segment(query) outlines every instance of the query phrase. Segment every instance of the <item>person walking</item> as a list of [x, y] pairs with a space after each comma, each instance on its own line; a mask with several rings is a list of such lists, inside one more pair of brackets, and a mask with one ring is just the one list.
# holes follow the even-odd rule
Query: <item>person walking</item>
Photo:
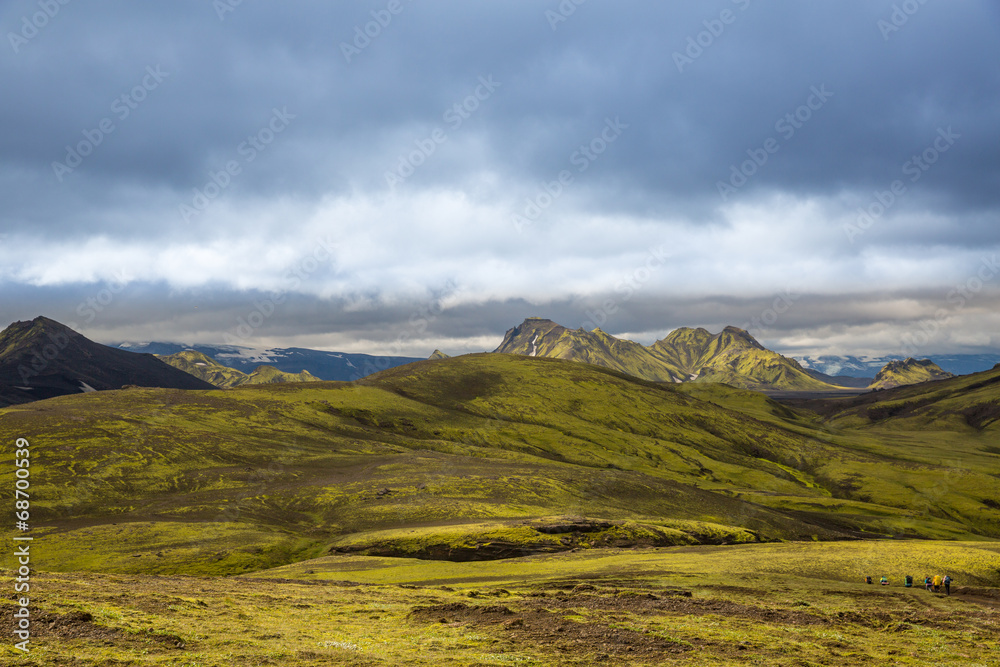
[[942, 581], [945, 589], [946, 594], [950, 596], [950, 587], [952, 579], [949, 575], [945, 575]]
[[904, 587], [908, 587], [906, 588], [912, 587], [913, 583], [913, 579], [912, 575], [905, 575], [904, 580]]
[[924, 582], [925, 587], [928, 592], [932, 592], [932, 580], [930, 576], [926, 576]]
[[933, 588], [934, 592], [939, 592], [941, 584], [942, 577], [939, 575], [934, 575], [933, 580]]

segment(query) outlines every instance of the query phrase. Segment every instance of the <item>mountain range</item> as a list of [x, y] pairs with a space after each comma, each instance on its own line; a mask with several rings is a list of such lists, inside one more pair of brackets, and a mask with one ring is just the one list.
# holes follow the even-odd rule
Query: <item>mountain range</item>
[[[808, 372], [816, 372], [831, 376], [866, 378], [870, 382], [885, 365], [893, 361], [903, 361], [906, 357], [899, 355], [889, 355], [868, 357], [827, 355], [807, 356], [795, 357]], [[943, 370], [958, 375], [965, 375], [990, 369], [1000, 362], [1000, 354], [929, 354], [925, 356]]]
[[568, 329], [544, 318], [527, 318], [522, 324], [507, 331], [503, 341], [493, 352], [565, 359], [607, 367], [647, 380], [678, 383], [685, 382], [724, 383], [745, 389], [799, 391], [830, 391], [842, 388], [821, 377], [811, 375], [796, 361], [766, 349], [747, 332], [735, 327], [726, 327], [718, 334], [712, 334], [705, 329], [679, 328], [650, 346], [614, 337], [600, 330]]
[[319, 379], [304, 369], [298, 373], [289, 373], [268, 365], [261, 365], [248, 373], [226, 366], [199, 352], [192, 350], [186, 350], [174, 354], [157, 357], [168, 364], [212, 384], [220, 388], [229, 388], [246, 384], [263, 384], [287, 382], [298, 382], [319, 381]]
[[258, 348], [230, 345], [209, 345], [195, 344], [191, 345], [163, 342], [120, 342], [113, 346], [119, 349], [140, 353], [150, 353], [163, 356], [168, 356], [188, 350], [196, 351], [228, 367], [250, 374], [260, 365], [265, 364], [287, 373], [297, 374], [304, 369], [317, 378], [328, 381], [348, 381], [355, 380], [378, 371], [421, 360], [423, 357], [382, 356], [354, 353], [333, 352], [303, 348]]

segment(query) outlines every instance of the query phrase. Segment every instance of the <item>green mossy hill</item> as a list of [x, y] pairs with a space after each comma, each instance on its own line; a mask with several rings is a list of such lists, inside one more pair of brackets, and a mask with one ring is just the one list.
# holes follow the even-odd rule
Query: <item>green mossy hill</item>
[[247, 384], [265, 384], [287, 382], [309, 382], [320, 380], [305, 370], [299, 373], [287, 373], [268, 365], [261, 365], [249, 374], [226, 366], [202, 353], [192, 350], [186, 350], [172, 355], [157, 356], [163, 361], [170, 365], [220, 388], [229, 388]]
[[[825, 417], [831, 425], [895, 437], [907, 434], [916, 440], [946, 439], [973, 444], [979, 435], [991, 434], [995, 440], [1000, 432], [1000, 365], [992, 370], [926, 383], [902, 386], [866, 394], [846, 401], [811, 401], [803, 404]], [[987, 451], [1000, 455], [1000, 439], [985, 446]], [[942, 450], [942, 455], [952, 459], [959, 455], [963, 448], [955, 451]], [[926, 432], [925, 437], [918, 436], [918, 432]]]
[[[676, 522], [717, 525], [724, 534], [745, 532], [760, 540], [901, 537], [972, 539], [1000, 535], [999, 457], [991, 453], [997, 431], [966, 428], [959, 443], [925, 425], [900, 442], [871, 421], [842, 416], [825, 423], [818, 414], [789, 409], [758, 393], [712, 384], [663, 385], [588, 364], [512, 355], [482, 354], [409, 364], [352, 383], [323, 382], [246, 385], [223, 391], [131, 389], [63, 397], [0, 410], [0, 442], [26, 437], [31, 443], [34, 530], [46, 541], [46, 568], [229, 574], [310, 558], [349, 543], [379, 546], [368, 537], [380, 531], [403, 531], [380, 545], [410, 556], [417, 551], [404, 531], [422, 528], [421, 544], [454, 545], [454, 525], [491, 524], [519, 531], [571, 515], [614, 524], [614, 545], [659, 543], [653, 532], [685, 540], [700, 533]], [[498, 541], [477, 527], [460, 537], [465, 549]], [[548, 551], [553, 540], [540, 536], [533, 540], [509, 539], [523, 551]], [[0, 461], [0, 484], [14, 484], [13, 452], [8, 448]], [[574, 549], [595, 544], [582, 532], [561, 546]], [[997, 396], [995, 383], [976, 396]]]
[[704, 329], [680, 328], [648, 347], [631, 341], [616, 338], [599, 329], [589, 332], [582, 329], [570, 330], [551, 321], [539, 318], [528, 318], [519, 326], [509, 330], [495, 352], [565, 359], [603, 366], [648, 380], [679, 383], [692, 381], [730, 384], [737, 387], [758, 390], [807, 391], [831, 391], [839, 388], [811, 376], [794, 360], [766, 349], [747, 332], [735, 327], [727, 327], [716, 336]]
[[249, 374], [247, 384], [268, 384], [290, 382], [317, 382], [321, 380], [305, 370], [295, 373], [285, 372], [269, 365], [260, 365]]
[[442, 359], [450, 358], [450, 356], [437, 349], [435, 349], [433, 353], [428, 357], [429, 360]]
[[952, 373], [945, 371], [929, 359], [919, 360], [908, 358], [902, 361], [891, 361], [882, 368], [869, 386], [869, 389], [888, 389], [896, 387], [946, 379], [956, 377]]

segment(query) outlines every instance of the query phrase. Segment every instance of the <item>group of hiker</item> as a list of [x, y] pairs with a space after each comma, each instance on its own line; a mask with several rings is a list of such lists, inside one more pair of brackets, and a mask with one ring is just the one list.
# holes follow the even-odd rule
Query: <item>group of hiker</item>
[[[946, 594], [950, 596], [950, 587], [953, 580], [949, 575], [935, 575], [933, 576], [926, 576], [924, 580], [924, 585], [927, 591], [932, 592], [940, 592], [942, 585]], [[907, 574], [904, 578], [904, 587], [913, 587], [913, 577]], [[878, 582], [882, 585], [889, 585], [889, 578], [884, 574]], [[867, 576], [864, 581], [868, 584], [873, 584], [873, 577]]]

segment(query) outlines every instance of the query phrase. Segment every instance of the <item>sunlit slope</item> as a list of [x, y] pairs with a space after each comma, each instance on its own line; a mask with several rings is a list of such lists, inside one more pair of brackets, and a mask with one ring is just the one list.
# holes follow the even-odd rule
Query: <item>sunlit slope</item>
[[890, 361], [879, 372], [868, 387], [872, 389], [888, 389], [900, 386], [918, 384], [924, 382], [940, 380], [955, 377], [952, 373], [943, 370], [929, 359], [919, 360], [908, 358], [907, 359]]
[[644, 379], [665, 382], [698, 382], [725, 383], [744, 388], [795, 391], [829, 391], [837, 388], [811, 376], [795, 361], [763, 347], [748, 332], [729, 326], [715, 336], [704, 329], [680, 328], [648, 347], [632, 341], [616, 338], [598, 329], [591, 331], [568, 329], [546, 319], [528, 318], [520, 325], [508, 331], [496, 352], [573, 360], [602, 366]]
[[[320, 555], [333, 548], [430, 555], [502, 541], [514, 552], [638, 541], [745, 540], [738, 526], [763, 539], [879, 536], [966, 537], [997, 534], [997, 513], [957, 487], [928, 500], [923, 489], [945, 469], [928, 462], [916, 465], [875, 438], [823, 428], [818, 417], [793, 412], [757, 394], [715, 385], [663, 386], [584, 364], [507, 355], [484, 354], [421, 362], [386, 371], [356, 383], [290, 383], [201, 392], [136, 389], [63, 397], [0, 411], [0, 437], [5, 444], [24, 436], [32, 442], [33, 525], [44, 530], [50, 567], [144, 571], [239, 572]], [[12, 454], [8, 445], [0, 470], [0, 483], [12, 483]], [[410, 529], [459, 525], [464, 529], [412, 534]], [[975, 480], [991, 471], [967, 472]]]
[[270, 365], [261, 365], [248, 374], [220, 363], [203, 353], [193, 350], [185, 350], [174, 354], [157, 356], [164, 362], [209, 383], [221, 388], [229, 388], [246, 384], [265, 384], [283, 382], [300, 382], [319, 381], [319, 379], [306, 371], [295, 373], [284, 372]]

